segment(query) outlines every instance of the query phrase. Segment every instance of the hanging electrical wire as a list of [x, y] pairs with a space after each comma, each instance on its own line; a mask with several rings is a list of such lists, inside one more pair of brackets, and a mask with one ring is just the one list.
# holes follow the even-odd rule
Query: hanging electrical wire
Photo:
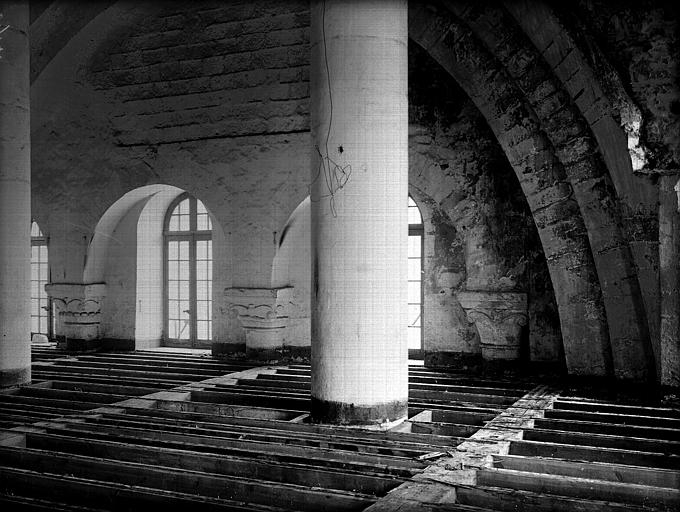
[[[328, 89], [329, 111], [329, 120], [323, 150], [316, 144], [315, 149], [319, 157], [319, 163], [316, 175], [309, 185], [310, 197], [312, 201], [316, 200], [311, 196], [311, 189], [315, 182], [323, 176], [327, 193], [320, 195], [316, 201], [329, 197], [330, 209], [333, 216], [336, 217], [337, 213], [335, 206], [335, 194], [345, 186], [349, 180], [352, 170], [350, 163], [343, 166], [330, 157], [329, 146], [329, 142], [333, 119], [333, 104], [330, 69], [328, 62], [325, 26], [326, 2], [324, 0], [322, 7], [322, 25], [321, 23], [325, 67]], [[338, 153], [341, 154], [345, 151], [342, 146], [338, 146]]]

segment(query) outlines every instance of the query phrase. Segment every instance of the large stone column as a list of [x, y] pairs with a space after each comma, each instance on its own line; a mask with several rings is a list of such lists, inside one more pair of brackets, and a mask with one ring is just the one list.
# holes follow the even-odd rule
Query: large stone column
[[407, 416], [408, 384], [408, 362], [406, 325], [408, 156], [407, 79], [407, 2], [403, 0], [328, 0], [312, 2], [311, 44], [312, 216], [312, 419], [317, 422], [378, 427], [401, 421]]
[[660, 327], [660, 348], [658, 373], [662, 385], [676, 387], [680, 387], [680, 211], [680, 173], [673, 175], [660, 177], [659, 184], [659, 242], [660, 308], [661, 312]]
[[28, 32], [29, 12], [28, 1], [0, 1], [0, 48], [0, 142], [0, 387], [25, 383], [31, 381], [30, 364], [30, 231], [31, 212], [30, 205], [30, 116], [29, 47]]

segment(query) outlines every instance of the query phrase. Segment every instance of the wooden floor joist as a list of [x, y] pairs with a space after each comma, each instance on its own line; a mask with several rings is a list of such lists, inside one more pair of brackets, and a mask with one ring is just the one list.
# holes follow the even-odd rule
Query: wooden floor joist
[[0, 457], [0, 506], [14, 510], [135, 510], [147, 507], [174, 510], [403, 510], [480, 512], [497, 511], [668, 511], [680, 508], [680, 411], [660, 405], [589, 399], [573, 391], [564, 397], [555, 389], [534, 386], [528, 378], [487, 377], [414, 365], [409, 368], [409, 419], [391, 431], [379, 432], [308, 423], [312, 368], [304, 364], [258, 367], [246, 362], [229, 362], [187, 353], [158, 352], [67, 354], [48, 347], [34, 348], [34, 384], [0, 393], [0, 429]]

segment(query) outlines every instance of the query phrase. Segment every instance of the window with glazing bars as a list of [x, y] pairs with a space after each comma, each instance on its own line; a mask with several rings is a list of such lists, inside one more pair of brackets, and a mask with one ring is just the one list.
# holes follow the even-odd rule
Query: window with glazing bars
[[194, 346], [209, 343], [212, 339], [212, 223], [208, 212], [202, 202], [188, 194], [181, 194], [170, 206], [166, 215], [164, 232], [165, 244], [165, 340], [167, 345]]

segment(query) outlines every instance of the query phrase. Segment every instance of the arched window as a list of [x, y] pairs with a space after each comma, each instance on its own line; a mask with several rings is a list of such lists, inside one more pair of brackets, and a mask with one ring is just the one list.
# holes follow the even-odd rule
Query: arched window
[[37, 223], [33, 221], [31, 224], [31, 334], [43, 334], [47, 336], [51, 336], [51, 305], [44, 286], [49, 283], [48, 250], [47, 246], [48, 241], [40, 229]]
[[164, 225], [165, 253], [165, 341], [167, 345], [191, 347], [207, 344], [212, 338], [212, 223], [209, 215], [202, 202], [186, 193], [181, 195], [169, 206]]
[[422, 350], [422, 317], [423, 311], [422, 288], [422, 259], [423, 236], [424, 232], [422, 218], [419, 208], [409, 195], [408, 202], [408, 220], [409, 224], [408, 245], [408, 349], [413, 350]]

